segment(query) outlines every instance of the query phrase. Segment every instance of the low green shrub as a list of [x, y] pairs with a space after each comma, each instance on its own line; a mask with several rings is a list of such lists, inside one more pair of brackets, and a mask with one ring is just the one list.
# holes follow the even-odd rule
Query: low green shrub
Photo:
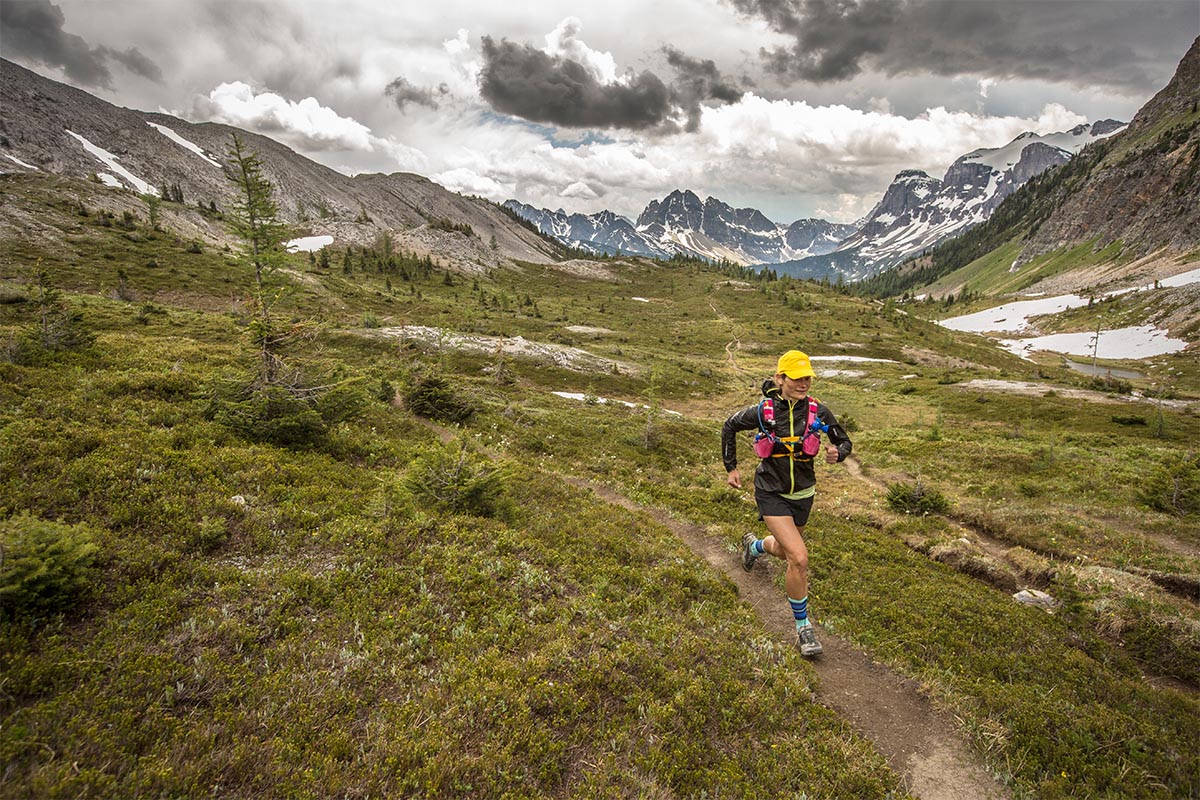
[[1177, 458], [1168, 464], [1156, 467], [1145, 474], [1138, 492], [1138, 500], [1155, 510], [1180, 516], [1200, 514], [1200, 456], [1189, 454]]
[[220, 397], [214, 397], [209, 412], [211, 418], [249, 440], [288, 446], [313, 445], [325, 433], [325, 425], [320, 416], [307, 401], [282, 386], [265, 386]]
[[503, 517], [511, 510], [505, 486], [505, 472], [469, 450], [464, 441], [457, 450], [439, 445], [417, 458], [406, 473], [404, 484], [418, 501], [424, 501], [439, 510], [485, 517]]
[[0, 522], [0, 618], [18, 616], [28, 613], [61, 610], [69, 606], [88, 585], [91, 570], [98, 548], [89, 529], [82, 525], [71, 525], [43, 520], [24, 512]]
[[396, 397], [397, 392], [394, 386], [385, 378], [381, 378], [375, 393], [376, 399], [386, 405], [391, 405]]
[[313, 446], [320, 443], [331, 426], [360, 416], [366, 404], [366, 398], [354, 385], [345, 383], [316, 388], [295, 384], [225, 381], [212, 389], [205, 417], [216, 421], [250, 441], [293, 447]]
[[419, 416], [442, 421], [456, 423], [465, 422], [473, 416], [476, 410], [473, 403], [451, 388], [447, 380], [437, 375], [427, 375], [417, 380], [405, 393], [405, 400], [410, 411]]
[[898, 483], [889, 485], [886, 499], [888, 504], [893, 510], [908, 514], [939, 514], [947, 512], [950, 508], [950, 503], [939, 490], [924, 485], [919, 478], [914, 484]]
[[1094, 390], [1120, 394], [1130, 394], [1133, 388], [1131, 383], [1127, 380], [1114, 377], [1110, 375], [1095, 376], [1087, 383], [1087, 387]]

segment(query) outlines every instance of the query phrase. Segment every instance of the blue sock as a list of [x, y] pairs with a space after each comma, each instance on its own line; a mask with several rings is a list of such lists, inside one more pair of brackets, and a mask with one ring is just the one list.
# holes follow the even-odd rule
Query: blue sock
[[765, 554], [765, 552], [763, 540], [757, 539], [752, 543], [751, 548], [752, 553], [759, 556]]
[[808, 596], [798, 600], [789, 597], [788, 600], [792, 610], [797, 629], [811, 624], [807, 617]]

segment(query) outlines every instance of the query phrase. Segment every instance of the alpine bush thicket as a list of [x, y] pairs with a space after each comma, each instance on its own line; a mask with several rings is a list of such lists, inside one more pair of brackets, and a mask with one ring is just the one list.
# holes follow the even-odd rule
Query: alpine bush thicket
[[1200, 456], [1190, 454], [1177, 458], [1174, 462], [1156, 468], [1145, 475], [1138, 493], [1139, 500], [1152, 509], [1180, 516], [1200, 514]]
[[405, 393], [405, 401], [410, 411], [419, 416], [452, 423], [463, 423], [475, 413], [475, 406], [452, 390], [447, 380], [437, 375], [428, 375], [417, 380]]
[[42, 520], [25, 512], [0, 522], [0, 618], [10, 617], [42, 611], [54, 611], [66, 608], [86, 587], [98, 548], [86, 527]]
[[485, 517], [504, 517], [509, 510], [510, 502], [507, 498], [504, 472], [468, 450], [465, 441], [457, 451], [439, 446], [418, 457], [410, 467], [405, 477], [405, 485], [414, 496], [439, 510]]
[[311, 446], [320, 442], [330, 426], [359, 416], [366, 404], [365, 395], [353, 386], [341, 384], [315, 389], [281, 383], [262, 385], [253, 382], [239, 385], [235, 383], [217, 387], [212, 394], [206, 415], [249, 440], [289, 447]]
[[898, 483], [889, 486], [886, 498], [888, 504], [893, 510], [908, 514], [935, 514], [944, 513], [950, 509], [950, 503], [941, 492], [925, 485], [918, 479], [914, 484]]

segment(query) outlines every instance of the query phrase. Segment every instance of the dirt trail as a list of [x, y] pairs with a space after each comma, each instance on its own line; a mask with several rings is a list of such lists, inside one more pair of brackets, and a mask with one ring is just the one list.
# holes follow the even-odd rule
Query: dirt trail
[[[906, 790], [922, 800], [997, 800], [1010, 798], [1008, 790], [994, 779], [975, 758], [950, 717], [934, 708], [915, 682], [897, 675], [829, 632], [820, 631], [825, 654], [811, 662], [819, 675], [818, 700], [839, 714], [873, 742], [905, 784]], [[760, 568], [748, 574], [741, 567], [740, 560], [698, 526], [680, 522], [661, 510], [642, 506], [608, 488], [585, 480], [568, 478], [569, 483], [594, 492], [599, 498], [636, 512], [648, 514], [669, 528], [694, 552], [735, 582], [741, 597], [754, 608], [766, 631], [781, 638], [795, 638], [794, 624], [783, 595]]]

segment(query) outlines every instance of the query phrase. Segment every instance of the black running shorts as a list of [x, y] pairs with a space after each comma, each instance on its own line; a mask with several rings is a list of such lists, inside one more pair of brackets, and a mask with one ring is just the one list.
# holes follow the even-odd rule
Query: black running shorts
[[756, 491], [755, 499], [760, 519], [767, 516], [791, 516], [794, 520], [797, 527], [805, 527], [813, 506], [814, 496], [797, 500], [784, 498], [780, 494]]

